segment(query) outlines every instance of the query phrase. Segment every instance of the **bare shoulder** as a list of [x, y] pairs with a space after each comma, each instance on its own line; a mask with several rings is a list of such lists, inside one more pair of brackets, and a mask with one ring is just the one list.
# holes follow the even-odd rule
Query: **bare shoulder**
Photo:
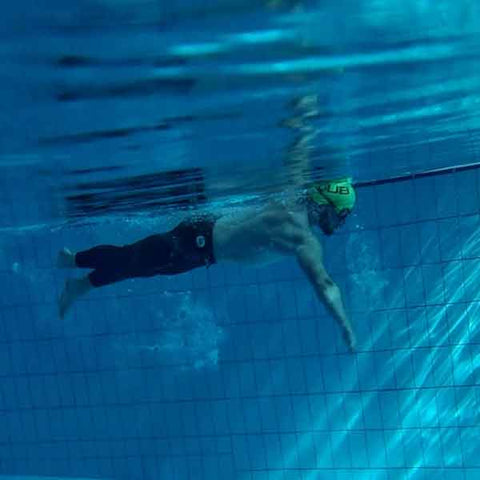
[[310, 227], [306, 211], [300, 208], [287, 205], [278, 205], [271, 208], [266, 214], [267, 223], [270, 223], [270, 229], [272, 236], [272, 240], [280, 246], [294, 254], [299, 246], [308, 244], [315, 241], [315, 236]]

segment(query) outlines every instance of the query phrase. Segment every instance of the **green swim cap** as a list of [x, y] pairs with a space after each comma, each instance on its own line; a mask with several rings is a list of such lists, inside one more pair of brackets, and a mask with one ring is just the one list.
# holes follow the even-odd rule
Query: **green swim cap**
[[333, 180], [328, 180], [314, 184], [308, 191], [308, 195], [312, 201], [319, 205], [333, 205], [338, 214], [344, 209], [352, 210], [356, 201], [356, 193], [349, 178], [343, 178], [345, 179]]

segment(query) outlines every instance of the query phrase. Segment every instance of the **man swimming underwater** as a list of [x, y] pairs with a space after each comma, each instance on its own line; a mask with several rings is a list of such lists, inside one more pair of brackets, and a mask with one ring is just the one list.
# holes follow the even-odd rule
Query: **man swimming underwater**
[[355, 204], [355, 190], [348, 180], [322, 182], [313, 186], [295, 202], [273, 202], [261, 209], [249, 209], [240, 213], [218, 217], [212, 216], [192, 217], [182, 222], [169, 232], [153, 235], [132, 244], [120, 247], [104, 245], [74, 254], [65, 248], [59, 255], [59, 266], [87, 268], [94, 270], [83, 278], [67, 280], [59, 304], [62, 318], [77, 298], [92, 289], [130, 278], [176, 274], [225, 261], [256, 262], [275, 259], [287, 255], [295, 257], [313, 285], [319, 297], [341, 327], [348, 346], [353, 349], [355, 345], [354, 334], [343, 305], [340, 290], [327, 273], [323, 263], [323, 249], [312, 228], [319, 225], [324, 234], [331, 235], [342, 225]]
[[[295, 128], [301, 131], [300, 141], [295, 142], [288, 159], [294, 189], [279, 200], [274, 200], [260, 208], [246, 208], [241, 212], [221, 216], [207, 215], [193, 216], [183, 221], [171, 231], [150, 236], [130, 245], [120, 246], [101, 245], [75, 254], [66, 249], [59, 253], [59, 266], [93, 269], [88, 275], [81, 278], [67, 280], [59, 301], [60, 314], [62, 318], [78, 298], [93, 289], [131, 278], [178, 274], [225, 261], [235, 261], [249, 263], [271, 261], [283, 256], [294, 256], [315, 289], [318, 296], [340, 326], [345, 340], [350, 350], [354, 350], [356, 341], [352, 327], [345, 311], [340, 290], [324, 268], [322, 246], [314, 231], [314, 227], [319, 227], [325, 235], [331, 235], [343, 224], [355, 205], [355, 191], [349, 179], [326, 180], [302, 189], [307, 158], [307, 144], [311, 139], [309, 127], [302, 123], [308, 116], [310, 107], [306, 114], [294, 118]], [[303, 109], [311, 104], [308, 98], [299, 102], [299, 108]]]

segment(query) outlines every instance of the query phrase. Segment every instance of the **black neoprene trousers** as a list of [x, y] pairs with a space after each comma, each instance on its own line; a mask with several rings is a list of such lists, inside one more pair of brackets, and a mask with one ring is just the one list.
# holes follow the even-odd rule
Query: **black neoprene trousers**
[[122, 246], [102, 245], [75, 254], [75, 262], [78, 267], [94, 269], [89, 275], [90, 283], [96, 287], [102, 286], [130, 278], [141, 277], [150, 277], [156, 275], [169, 275], [181, 273], [203, 266], [208, 266], [215, 263], [212, 234], [214, 219], [204, 218], [199, 220], [183, 222], [169, 232], [153, 235], [129, 245]]

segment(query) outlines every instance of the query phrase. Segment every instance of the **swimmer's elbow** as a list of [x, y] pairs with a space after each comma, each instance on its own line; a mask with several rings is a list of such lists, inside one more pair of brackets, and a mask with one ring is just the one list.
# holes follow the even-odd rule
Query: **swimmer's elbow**
[[334, 281], [327, 275], [324, 275], [317, 279], [317, 287], [320, 292], [325, 296], [330, 296], [335, 294], [335, 290], [338, 290], [338, 288]]
[[341, 302], [341, 293], [339, 287], [330, 279], [325, 279], [322, 283], [317, 286], [318, 295], [328, 308], [335, 310], [337, 305]]

